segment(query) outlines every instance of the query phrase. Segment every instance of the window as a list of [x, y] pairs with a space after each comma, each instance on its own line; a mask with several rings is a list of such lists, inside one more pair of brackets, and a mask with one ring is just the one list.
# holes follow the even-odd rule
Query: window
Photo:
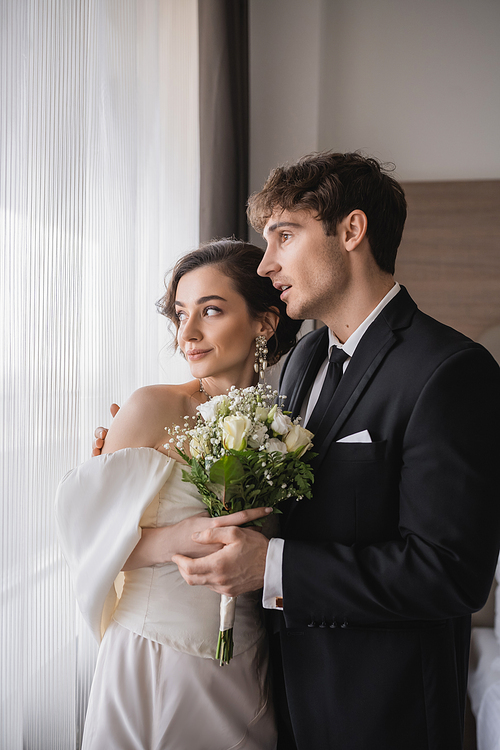
[[90, 455], [92, 431], [107, 421], [110, 402], [121, 403], [138, 386], [155, 382], [181, 382], [187, 373], [184, 363], [171, 355], [166, 321], [156, 313], [154, 302], [162, 295], [164, 274], [180, 255], [198, 245], [199, 199], [197, 0], [23, 0], [2, 3], [0, 80], [0, 239], [2, 378], [0, 387], [2, 484], [0, 658], [1, 691], [0, 746], [14, 750], [78, 748], [97, 648], [76, 608], [67, 571], [57, 543], [53, 511], [55, 488], [64, 473]]

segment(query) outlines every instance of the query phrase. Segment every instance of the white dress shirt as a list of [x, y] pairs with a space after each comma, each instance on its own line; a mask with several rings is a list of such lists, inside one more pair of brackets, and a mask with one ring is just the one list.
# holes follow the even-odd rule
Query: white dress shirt
[[[328, 356], [320, 367], [309, 393], [304, 400], [300, 413], [302, 424], [307, 426], [307, 422], [319, 397], [326, 375], [329, 359], [333, 346], [341, 347], [348, 356], [343, 366], [344, 374], [347, 368], [356, 348], [366, 331], [382, 310], [396, 295], [400, 290], [400, 284], [395, 282], [394, 286], [374, 309], [342, 345], [330, 328], [328, 332], [329, 342]], [[278, 538], [272, 538], [269, 543], [266, 560], [263, 594], [263, 607], [270, 609], [282, 609], [281, 603], [283, 595], [282, 578], [282, 560], [285, 540]]]

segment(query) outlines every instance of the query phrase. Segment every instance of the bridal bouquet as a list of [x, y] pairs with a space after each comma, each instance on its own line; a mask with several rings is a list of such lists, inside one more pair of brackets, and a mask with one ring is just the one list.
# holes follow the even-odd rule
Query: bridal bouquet
[[[300, 426], [298, 419], [292, 420], [275, 402], [278, 395], [270, 386], [257, 385], [244, 389], [231, 388], [227, 395], [216, 396], [197, 407], [198, 414], [192, 428], [186, 420], [183, 430], [179, 425], [169, 430], [170, 442], [175, 444], [178, 452], [190, 467], [191, 471], [183, 471], [183, 481], [190, 482], [196, 486], [211, 517], [217, 517], [256, 507], [273, 507], [275, 513], [281, 513], [276, 504], [292, 496], [299, 500], [312, 497], [313, 472], [307, 461], [316, 455], [311, 453], [313, 433]], [[220, 627], [216, 656], [221, 665], [229, 663], [233, 649], [233, 629], [236, 598], [222, 595]], [[258, 519], [253, 525], [262, 525], [265, 519]], [[184, 449], [189, 444], [189, 455]]]

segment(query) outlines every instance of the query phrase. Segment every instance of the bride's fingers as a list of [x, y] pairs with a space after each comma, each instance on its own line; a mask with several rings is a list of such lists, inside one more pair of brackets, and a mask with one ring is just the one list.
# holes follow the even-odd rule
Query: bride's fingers
[[229, 515], [214, 518], [212, 522], [213, 527], [239, 526], [243, 524], [251, 522], [272, 513], [273, 508], [265, 507], [243, 510]]
[[[192, 535], [192, 539], [197, 543], [202, 544], [220, 544], [224, 545], [233, 544], [241, 540], [241, 536], [244, 531], [250, 531], [250, 529], [241, 530], [239, 527], [233, 526], [225, 527], [217, 526], [219, 527], [208, 528], [204, 530], [197, 532]], [[253, 529], [251, 531], [256, 532]]]

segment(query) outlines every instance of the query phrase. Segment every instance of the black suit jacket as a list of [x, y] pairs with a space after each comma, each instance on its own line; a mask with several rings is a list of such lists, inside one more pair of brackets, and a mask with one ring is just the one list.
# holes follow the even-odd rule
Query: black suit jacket
[[[404, 287], [374, 321], [360, 341], [316, 435], [314, 499], [295, 502], [285, 517], [283, 572], [284, 615], [281, 642], [287, 698], [297, 743], [301, 750], [326, 748], [400, 750], [453, 750], [461, 748], [471, 612], [480, 608], [487, 598], [497, 559], [500, 534], [500, 369], [484, 348], [419, 311]], [[302, 338], [285, 363], [279, 392], [288, 396], [287, 406], [296, 416], [328, 348], [326, 327]], [[339, 443], [339, 438], [367, 429], [373, 443]]]

